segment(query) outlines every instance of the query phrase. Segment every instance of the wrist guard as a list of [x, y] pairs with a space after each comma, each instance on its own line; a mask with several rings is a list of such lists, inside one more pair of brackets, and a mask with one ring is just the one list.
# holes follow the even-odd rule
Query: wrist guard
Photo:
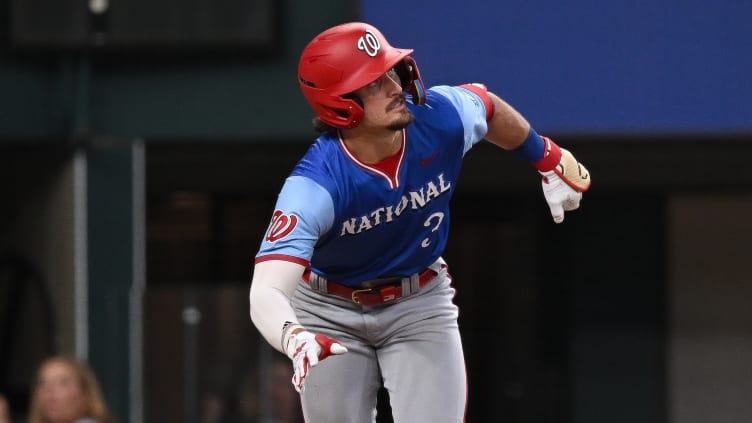
[[544, 150], [544, 157], [533, 164], [546, 179], [545, 173], [549, 171], [553, 171], [569, 186], [579, 192], [586, 192], [590, 187], [591, 181], [589, 172], [585, 166], [578, 162], [572, 154], [567, 150], [560, 147], [547, 137], [540, 137], [545, 141]]

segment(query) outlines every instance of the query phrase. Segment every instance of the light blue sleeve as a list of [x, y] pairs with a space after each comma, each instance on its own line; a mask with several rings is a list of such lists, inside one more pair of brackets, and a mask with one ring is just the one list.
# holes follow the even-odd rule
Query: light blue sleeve
[[464, 149], [463, 154], [470, 150], [470, 148], [485, 137], [488, 130], [486, 118], [486, 109], [482, 100], [474, 93], [466, 89], [443, 85], [432, 87], [431, 90], [447, 98], [456, 109], [463, 124], [464, 130]]
[[273, 218], [265, 234], [256, 257], [275, 255], [290, 256], [308, 261], [312, 256], [314, 247], [320, 238], [331, 229], [334, 219], [334, 209], [332, 197], [327, 190], [309, 178], [302, 176], [290, 176], [286, 180], [276, 202]]

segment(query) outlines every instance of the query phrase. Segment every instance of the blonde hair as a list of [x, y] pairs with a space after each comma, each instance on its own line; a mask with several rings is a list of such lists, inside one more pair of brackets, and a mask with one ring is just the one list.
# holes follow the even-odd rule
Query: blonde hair
[[[100, 386], [93, 372], [88, 365], [72, 357], [61, 355], [46, 358], [38, 367], [37, 379], [42, 369], [49, 364], [54, 363], [60, 363], [72, 370], [82, 391], [85, 400], [84, 415], [80, 416], [95, 419], [102, 423], [113, 423], [114, 421], [105, 402]], [[38, 388], [38, 379], [33, 382], [34, 387], [33, 391], [28, 423], [47, 423], [44, 417], [39, 399]]]

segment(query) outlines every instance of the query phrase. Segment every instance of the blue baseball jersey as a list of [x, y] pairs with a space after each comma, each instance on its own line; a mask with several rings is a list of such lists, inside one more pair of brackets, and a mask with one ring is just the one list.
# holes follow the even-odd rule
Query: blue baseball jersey
[[450, 200], [456, 188], [463, 157], [487, 132], [486, 107], [479, 95], [461, 87], [439, 86], [427, 90], [425, 104], [417, 107], [408, 100], [407, 106], [416, 119], [404, 130], [403, 144], [394, 174], [388, 175], [377, 168], [360, 162], [348, 150], [336, 134], [322, 134], [308, 150], [286, 180], [278, 197], [272, 219], [256, 256], [256, 262], [273, 259], [289, 260], [308, 266], [315, 272], [338, 283], [351, 286], [370, 279], [397, 276], [407, 276], [426, 268], [442, 254], [448, 238]]

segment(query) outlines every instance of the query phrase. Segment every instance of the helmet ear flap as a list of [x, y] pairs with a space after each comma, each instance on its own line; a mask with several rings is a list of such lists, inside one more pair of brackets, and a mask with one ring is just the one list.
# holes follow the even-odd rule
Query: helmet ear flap
[[362, 108], [364, 108], [364, 104], [362, 100], [357, 95], [353, 93], [349, 93], [349, 94], [342, 95], [342, 98], [347, 99], [353, 100], [358, 105]]
[[403, 90], [411, 94], [414, 104], [421, 105], [425, 103], [425, 87], [421, 77], [415, 60], [411, 56], [407, 56], [394, 67], [402, 82], [402, 86]]
[[326, 104], [312, 104], [320, 119], [327, 124], [337, 128], [353, 128], [359, 125], [365, 114], [362, 100], [354, 94], [349, 94], [338, 97], [335, 97]]

